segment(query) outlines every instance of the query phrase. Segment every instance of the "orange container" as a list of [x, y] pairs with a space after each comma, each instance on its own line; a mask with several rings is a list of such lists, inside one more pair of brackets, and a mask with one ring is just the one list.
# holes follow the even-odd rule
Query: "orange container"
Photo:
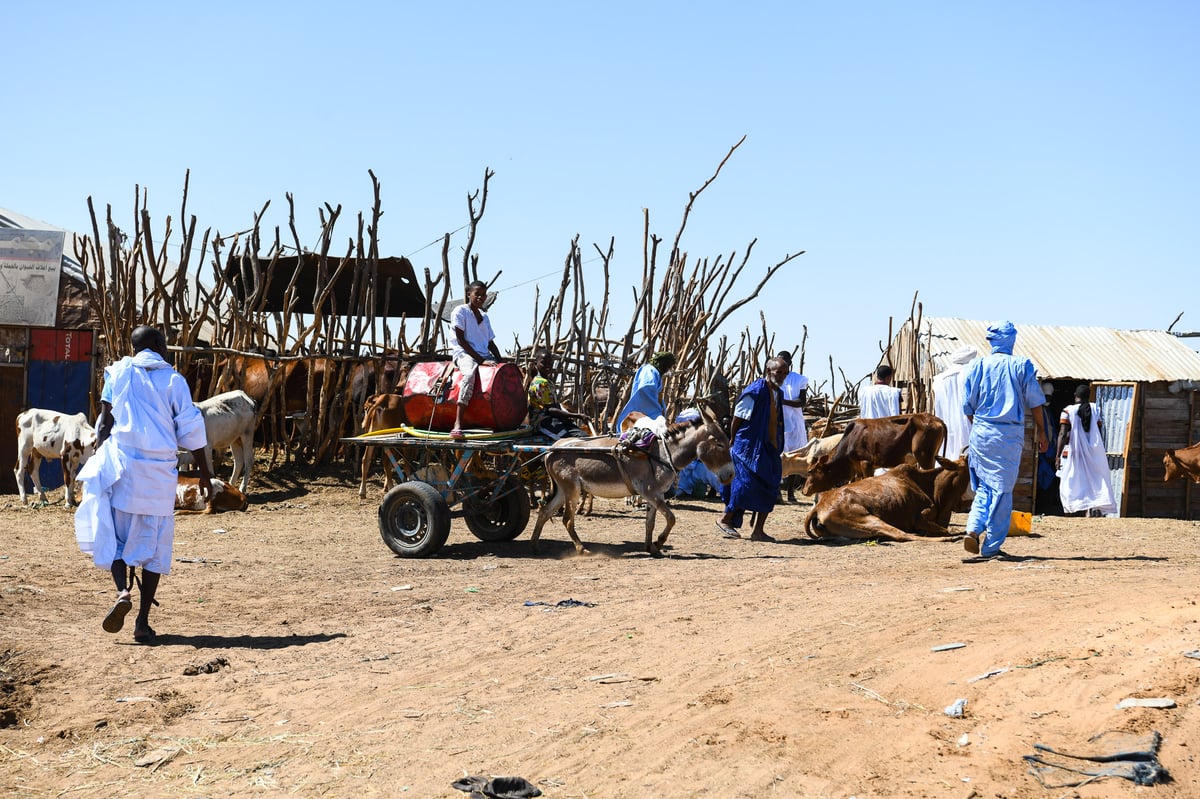
[[[502, 431], [517, 429], [526, 417], [528, 408], [521, 371], [512, 363], [502, 363], [491, 366], [482, 365], [478, 367], [475, 388], [468, 405], [464, 408], [462, 423], [464, 428]], [[450, 361], [416, 363], [412, 366], [403, 389], [405, 415], [409, 424], [417, 428], [444, 432], [452, 429], [461, 385], [461, 374]]]
[[1031, 535], [1032, 515], [1030, 512], [1013, 511], [1011, 515], [1010, 526], [1008, 535]]

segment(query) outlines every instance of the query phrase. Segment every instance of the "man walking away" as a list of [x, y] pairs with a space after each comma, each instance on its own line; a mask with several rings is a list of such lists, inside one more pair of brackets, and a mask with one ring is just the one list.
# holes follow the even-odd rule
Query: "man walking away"
[[137, 567], [141, 567], [139, 608], [132, 637], [139, 643], [153, 643], [156, 635], [148, 622], [160, 577], [169, 573], [172, 557], [178, 449], [190, 450], [200, 474], [199, 490], [206, 500], [213, 491], [207, 465], [204, 419], [192, 399], [185, 379], [169, 365], [165, 338], [159, 329], [141, 325], [132, 332], [131, 343], [135, 353], [106, 368], [97, 427], [98, 449], [78, 475], [84, 483], [84, 497], [75, 515], [77, 538], [82, 549], [92, 554], [95, 565], [110, 571], [117, 590], [117, 601], [102, 623], [105, 632], [119, 632], [132, 605], [131, 592]]
[[968, 517], [964, 548], [973, 556], [967, 562], [989, 560], [1002, 555], [1001, 548], [1009, 529], [1013, 498], [1025, 436], [1025, 413], [1033, 413], [1039, 452], [1047, 451], [1048, 445], [1041, 407], [1046, 401], [1033, 364], [1028, 358], [1012, 356], [1017, 330], [1011, 322], [1006, 321], [989, 327], [987, 333], [991, 354], [975, 360], [969, 366], [964, 381], [963, 411], [971, 421], [968, 458], [972, 490], [976, 492]]

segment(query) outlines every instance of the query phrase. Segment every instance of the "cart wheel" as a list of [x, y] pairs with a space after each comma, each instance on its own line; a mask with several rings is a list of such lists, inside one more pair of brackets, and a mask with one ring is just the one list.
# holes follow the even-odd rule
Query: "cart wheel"
[[470, 531], [482, 541], [493, 542], [509, 541], [515, 539], [527, 526], [531, 511], [529, 495], [523, 484], [510, 480], [494, 488], [493, 494], [500, 494], [495, 500], [485, 495], [469, 499], [464, 503], [463, 517]]
[[436, 554], [447, 540], [450, 529], [450, 514], [447, 504], [433, 486], [419, 481], [410, 481], [395, 486], [385, 496], [379, 508], [379, 526], [384, 541], [391, 550], [402, 557], [426, 557]]

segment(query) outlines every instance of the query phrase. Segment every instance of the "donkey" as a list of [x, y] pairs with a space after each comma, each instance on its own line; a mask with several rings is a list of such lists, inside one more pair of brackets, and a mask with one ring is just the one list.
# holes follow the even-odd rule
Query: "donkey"
[[[540, 510], [531, 538], [532, 550], [537, 553], [542, 526], [563, 507], [563, 523], [579, 554], [590, 554], [575, 532], [575, 513], [582, 491], [606, 498], [619, 498], [638, 495], [646, 501], [646, 551], [659, 558], [676, 518], [666, 501], [665, 494], [675, 482], [679, 470], [698, 457], [725, 484], [732, 479], [734, 471], [727, 434], [707, 411], [700, 418], [668, 426], [665, 436], [655, 440], [645, 454], [625, 448], [616, 436], [584, 439], [560, 439], [544, 453], [545, 467], [555, 486], [554, 495]], [[657, 512], [664, 514], [666, 525], [656, 541], [654, 535]]]

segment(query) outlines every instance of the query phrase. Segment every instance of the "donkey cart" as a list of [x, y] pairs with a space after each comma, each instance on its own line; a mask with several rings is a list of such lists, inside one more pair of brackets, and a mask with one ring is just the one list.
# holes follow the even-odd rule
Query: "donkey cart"
[[528, 524], [531, 511], [530, 491], [538, 491], [545, 497], [551, 487], [540, 458], [548, 445], [547, 439], [521, 431], [453, 440], [444, 434], [405, 428], [343, 439], [345, 443], [381, 448], [387, 467], [399, 482], [386, 493], [379, 507], [379, 526], [384, 543], [401, 557], [427, 557], [436, 554], [448, 540], [452, 508], [460, 507], [463, 519], [474, 537], [487, 542], [509, 541], [518, 537]]

